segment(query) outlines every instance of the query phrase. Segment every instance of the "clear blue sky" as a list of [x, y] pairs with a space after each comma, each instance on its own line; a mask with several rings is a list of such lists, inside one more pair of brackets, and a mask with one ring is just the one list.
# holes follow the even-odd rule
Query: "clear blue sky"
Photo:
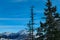
[[[45, 21], [40, 18], [43, 17], [43, 13], [45, 6], [46, 0], [0, 0], [0, 32], [17, 32], [23, 29], [25, 29], [29, 20], [30, 14], [30, 8], [33, 4], [35, 7], [34, 8], [34, 12], [36, 15], [35, 16], [35, 20], [36, 18], [35, 23], [38, 24], [39, 24], [39, 21]], [[53, 5], [56, 5], [57, 6], [57, 10], [59, 13], [60, 9], [59, 6], [60, 8], [60, 0], [52, 0]], [[37, 26], [38, 25], [36, 25], [36, 26]]]

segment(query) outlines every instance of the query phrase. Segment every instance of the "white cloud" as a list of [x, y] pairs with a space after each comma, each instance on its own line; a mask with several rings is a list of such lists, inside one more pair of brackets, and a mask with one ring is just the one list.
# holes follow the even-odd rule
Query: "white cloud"
[[29, 18], [0, 18], [0, 20], [29, 20]]
[[20, 25], [0, 25], [0, 33], [8, 32], [15, 33], [21, 30], [24, 30], [26, 26]]
[[0, 29], [19, 29], [25, 26], [20, 25], [0, 25]]

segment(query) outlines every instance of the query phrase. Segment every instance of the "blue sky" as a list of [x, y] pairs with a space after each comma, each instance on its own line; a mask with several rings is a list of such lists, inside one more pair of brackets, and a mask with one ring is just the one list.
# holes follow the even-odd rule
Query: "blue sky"
[[[39, 21], [45, 21], [40, 18], [44, 16], [43, 14], [45, 6], [46, 0], [0, 0], [0, 32], [17, 32], [23, 29], [25, 29], [30, 18], [30, 9], [32, 5], [36, 6], [34, 8], [34, 14], [36, 14], [35, 17], [36, 20], [35, 21], [36, 24], [40, 24], [39, 23]], [[60, 7], [59, 9], [60, 3], [59, 4], [60, 0], [52, 0], [53, 5], [56, 5], [57, 6], [57, 10], [60, 14], [59, 10], [60, 12]], [[38, 25], [36, 25], [36, 26], [37, 26]]]

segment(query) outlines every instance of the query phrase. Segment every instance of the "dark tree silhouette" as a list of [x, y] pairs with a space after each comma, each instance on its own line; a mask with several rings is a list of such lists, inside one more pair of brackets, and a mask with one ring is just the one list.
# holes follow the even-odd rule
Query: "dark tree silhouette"
[[[45, 10], [44, 14], [45, 14], [46, 17], [46, 25], [48, 25], [46, 26], [46, 31], [47, 31], [45, 36], [46, 39], [45, 40], [60, 40], [59, 36], [60, 36], [59, 33], [57, 24], [58, 25], [57, 20], [59, 20], [59, 14], [56, 12], [56, 6], [52, 7], [52, 5], [51, 3], [50, 0], [48, 0], [48, 1], [46, 5], [48, 7]], [[58, 18], [58, 19], [57, 19]]]
[[[60, 40], [60, 30], [59, 30], [60, 29], [59, 27], [60, 27], [59, 25], [60, 25], [59, 21], [60, 21], [60, 16], [59, 16], [59, 13], [56, 12], [56, 6], [53, 7], [53, 5], [52, 5], [50, 0], [47, 0], [47, 3], [46, 6], [47, 8], [45, 8], [45, 12], [44, 12], [45, 17], [42, 17], [46, 19], [46, 22], [45, 23], [42, 23], [40, 22], [40, 24], [41, 26], [38, 28], [38, 30], [37, 30], [37, 35], [39, 35], [39, 37], [37, 38], [37, 40]], [[42, 32], [44, 32], [42, 33]], [[44, 34], [43, 33], [44, 33]]]
[[34, 30], [34, 18], [33, 7], [35, 6], [32, 6], [31, 9], [31, 18], [30, 16], [31, 19], [28, 24], [28, 29], [29, 35], [28, 40], [34, 40], [34, 34], [33, 36]]

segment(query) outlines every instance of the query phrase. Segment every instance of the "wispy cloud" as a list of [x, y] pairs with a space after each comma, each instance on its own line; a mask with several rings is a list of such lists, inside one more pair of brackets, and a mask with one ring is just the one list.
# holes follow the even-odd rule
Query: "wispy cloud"
[[0, 20], [29, 20], [31, 18], [0, 18]]
[[18, 25], [0, 25], [0, 29], [19, 29], [23, 27], [24, 27], [26, 26]]
[[25, 29], [25, 26], [21, 25], [0, 25], [0, 33], [7, 32], [9, 32], [14, 33], [19, 31]]

